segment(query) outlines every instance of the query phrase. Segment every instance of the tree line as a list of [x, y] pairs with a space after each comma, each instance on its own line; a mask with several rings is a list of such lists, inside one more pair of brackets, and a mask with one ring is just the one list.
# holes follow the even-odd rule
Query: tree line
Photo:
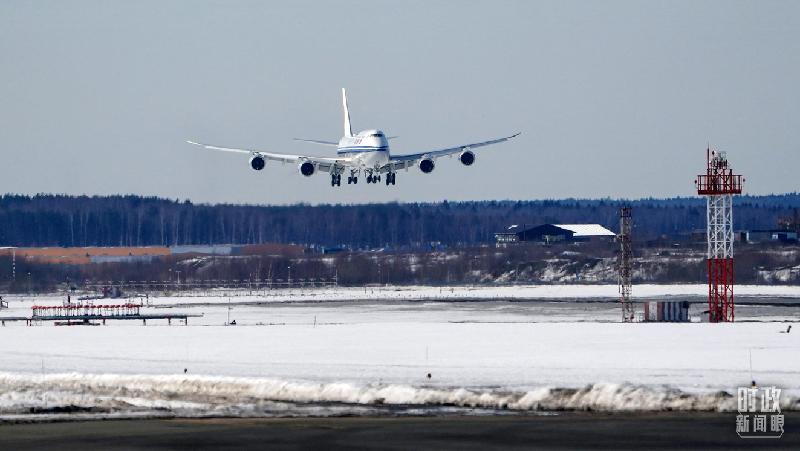
[[[192, 202], [131, 195], [101, 196], [74, 196], [43, 194], [31, 196], [7, 194], [0, 197], [0, 245], [26, 247], [49, 246], [127, 246], [209, 244], [254, 244], [268, 242], [347, 247], [358, 249], [382, 247], [396, 248], [425, 246], [435, 242], [445, 245], [474, 245], [493, 241], [493, 235], [512, 224], [538, 225], [545, 223], [599, 223], [615, 232], [618, 228], [618, 210], [623, 204], [633, 206], [634, 237], [641, 240], [685, 235], [705, 227], [705, 200], [699, 198], [642, 199], [638, 200], [584, 199], [513, 201], [479, 201], [423, 203], [340, 204], [272, 206], [221, 204], [196, 204]], [[735, 197], [734, 220], [736, 229], [775, 228], [779, 218], [792, 216], [794, 209], [800, 207], [800, 193], [776, 195]]]

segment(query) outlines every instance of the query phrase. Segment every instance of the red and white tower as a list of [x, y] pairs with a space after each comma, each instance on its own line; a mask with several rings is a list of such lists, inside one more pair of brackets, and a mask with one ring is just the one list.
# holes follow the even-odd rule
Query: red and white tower
[[743, 176], [734, 175], [728, 164], [726, 153], [707, 150], [707, 172], [698, 176], [695, 182], [698, 194], [707, 197], [707, 249], [709, 322], [732, 322], [734, 318], [734, 297], [733, 292], [734, 278], [732, 196], [742, 192]]

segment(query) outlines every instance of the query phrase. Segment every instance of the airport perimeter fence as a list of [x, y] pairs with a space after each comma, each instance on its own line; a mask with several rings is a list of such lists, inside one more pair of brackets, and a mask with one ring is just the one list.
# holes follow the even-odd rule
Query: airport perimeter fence
[[156, 297], [207, 297], [230, 296], [268, 296], [282, 291], [291, 290], [330, 288], [338, 287], [337, 277], [329, 279], [290, 279], [216, 280], [186, 281], [179, 282], [165, 281], [88, 281], [81, 286], [83, 291], [92, 293], [104, 297], [124, 297], [135, 296]]

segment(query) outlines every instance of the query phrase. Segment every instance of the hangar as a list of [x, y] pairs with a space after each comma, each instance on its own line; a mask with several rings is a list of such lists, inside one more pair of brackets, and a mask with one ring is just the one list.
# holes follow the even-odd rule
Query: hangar
[[538, 226], [532, 227], [513, 225], [509, 227], [504, 231], [495, 234], [496, 244], [501, 246], [521, 242], [535, 242], [548, 243], [585, 241], [614, 239], [616, 234], [599, 224], [544, 224]]

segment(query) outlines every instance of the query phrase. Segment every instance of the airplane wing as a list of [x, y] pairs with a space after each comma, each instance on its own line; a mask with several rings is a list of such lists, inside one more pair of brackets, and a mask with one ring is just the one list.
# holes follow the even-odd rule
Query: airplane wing
[[333, 158], [301, 155], [285, 154], [266, 152], [254, 149], [232, 148], [216, 146], [190, 141], [187, 140], [188, 143], [202, 147], [211, 150], [248, 154], [252, 156], [260, 156], [267, 160], [277, 161], [287, 163], [299, 163], [308, 161], [315, 164], [317, 168], [322, 171], [329, 172], [336, 166], [341, 167], [349, 166], [352, 158], [347, 157]]
[[521, 131], [509, 136], [476, 143], [466, 144], [442, 149], [438, 149], [414, 154], [391, 156], [390, 162], [381, 169], [381, 172], [387, 172], [391, 170], [395, 171], [401, 169], [413, 166], [420, 160], [424, 158], [436, 159], [437, 158], [477, 148], [507, 141], [521, 134]]
[[311, 139], [297, 138], [293, 138], [294, 140], [299, 141], [306, 142], [323, 145], [327, 146], [338, 147], [338, 143], [336, 142], [321, 140]]

